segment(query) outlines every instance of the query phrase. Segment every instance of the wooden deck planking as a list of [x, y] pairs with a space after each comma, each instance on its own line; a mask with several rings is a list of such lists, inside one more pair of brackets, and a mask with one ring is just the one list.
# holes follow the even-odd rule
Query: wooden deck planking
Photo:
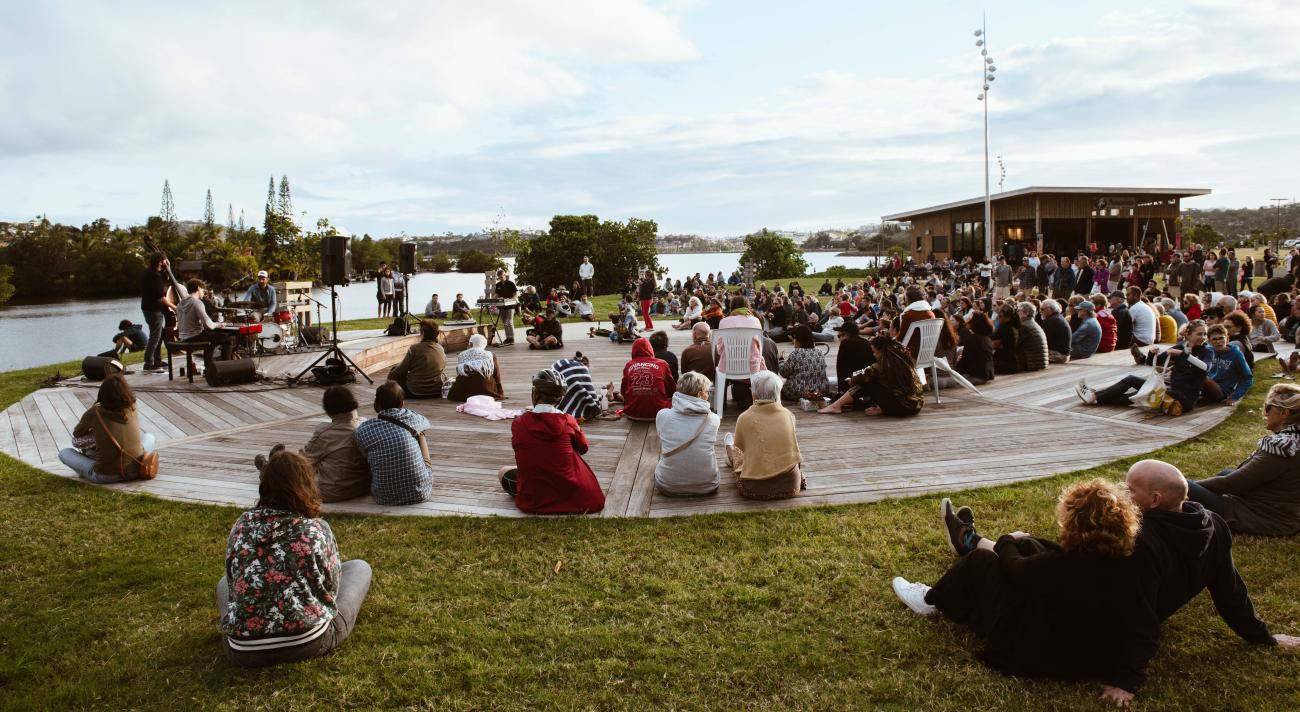
[[[677, 516], [719, 511], [762, 511], [863, 501], [1016, 482], [1082, 468], [1178, 442], [1220, 422], [1233, 410], [1222, 406], [1203, 407], [1177, 420], [1133, 408], [1084, 406], [1075, 399], [1072, 386], [1082, 378], [1102, 386], [1128, 373], [1140, 372], [1125, 352], [1052, 367], [1044, 372], [1000, 376], [974, 393], [960, 389], [944, 390], [940, 406], [928, 392], [924, 412], [917, 418], [899, 420], [852, 414], [829, 416], [795, 411], [809, 489], [797, 498], [774, 503], [740, 499], [734, 473], [724, 465], [719, 493], [705, 498], [668, 498], [655, 495], [653, 475], [661, 446], [652, 424], [597, 420], [583, 425], [593, 450], [586, 457], [608, 497], [604, 516]], [[125, 492], [145, 492], [180, 501], [246, 506], [256, 499], [258, 477], [251, 459], [277, 443], [299, 448], [322, 421], [319, 387], [286, 388], [258, 383], [220, 389], [136, 374], [143, 423], [159, 435], [163, 466], [159, 479], [113, 486]], [[370, 497], [326, 506], [326, 511], [397, 515], [520, 516], [495, 479], [497, 468], [513, 461], [509, 421], [488, 421], [457, 413], [453, 402], [417, 399], [407, 405], [430, 419], [435, 464], [434, 501], [406, 507], [380, 507]], [[95, 396], [94, 383], [40, 392], [0, 414], [0, 449], [64, 477], [70, 473], [57, 462], [57, 446]], [[565, 350], [538, 353], [521, 347], [495, 349], [508, 397], [506, 407], [525, 406], [532, 373], [579, 349], [590, 356], [596, 383], [617, 382], [630, 348], [569, 332]], [[406, 347], [396, 339], [367, 339], [345, 346], [345, 352], [370, 366], [377, 381]], [[295, 375], [320, 353], [263, 359], [266, 373]], [[1024, 452], [1010, 443], [1047, 441], [1065, 443], [1046, 452]], [[352, 386], [367, 417], [373, 388], [362, 381]], [[668, 331], [673, 352], [689, 344], [689, 332]], [[737, 413], [733, 408], [723, 421], [721, 432], [734, 431]], [[1109, 443], [1103, 453], [1096, 444], [1103, 437]], [[834, 376], [832, 347], [827, 372]]]

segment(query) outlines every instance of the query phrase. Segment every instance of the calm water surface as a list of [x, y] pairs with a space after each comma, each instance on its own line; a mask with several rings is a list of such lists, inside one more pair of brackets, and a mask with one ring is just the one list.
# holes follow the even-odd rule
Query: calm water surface
[[[0, 307], [0, 372], [75, 359], [108, 350], [118, 322], [123, 318], [142, 323], [138, 297], [102, 300], [81, 300], [20, 304]], [[471, 304], [483, 291], [483, 275], [453, 273], [422, 273], [413, 278], [410, 302], [412, 311], [421, 311], [432, 293], [438, 293], [443, 307], [449, 307], [457, 292], [463, 293]], [[740, 253], [684, 253], [659, 255], [659, 261], [674, 278], [684, 278], [697, 272], [704, 276], [710, 272], [728, 274], [738, 268]], [[376, 317], [375, 282], [365, 282], [338, 288], [338, 319]], [[804, 254], [815, 272], [831, 266], [866, 267], [873, 261], [871, 257], [843, 257], [827, 252]], [[322, 306], [313, 305], [313, 320], [318, 310], [323, 323], [330, 320], [329, 291], [318, 289], [315, 296]]]

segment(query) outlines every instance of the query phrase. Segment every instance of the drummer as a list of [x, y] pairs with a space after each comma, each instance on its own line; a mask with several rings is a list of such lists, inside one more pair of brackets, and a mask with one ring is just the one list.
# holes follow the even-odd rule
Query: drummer
[[245, 301], [256, 303], [254, 308], [266, 314], [275, 314], [277, 303], [276, 289], [269, 282], [268, 271], [262, 270], [257, 273], [257, 282], [249, 287], [241, 299]]

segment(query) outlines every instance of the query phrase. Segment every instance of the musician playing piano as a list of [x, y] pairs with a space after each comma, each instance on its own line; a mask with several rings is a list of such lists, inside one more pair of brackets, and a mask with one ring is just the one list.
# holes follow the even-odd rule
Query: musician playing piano
[[498, 273], [499, 277], [494, 289], [497, 297], [506, 300], [510, 304], [499, 306], [499, 313], [504, 325], [505, 337], [501, 345], [514, 344], [514, 301], [518, 293], [518, 289], [514, 282], [510, 280], [508, 270], [501, 269]]
[[242, 298], [245, 301], [257, 303], [257, 309], [261, 310], [266, 314], [274, 314], [277, 306], [277, 299], [276, 290], [269, 282], [269, 275], [267, 271], [262, 270], [257, 273], [257, 281], [247, 289]]
[[234, 339], [232, 335], [219, 330], [219, 325], [210, 318], [202, 300], [208, 289], [203, 280], [195, 278], [188, 281], [184, 287], [185, 295], [178, 305], [178, 329], [180, 340], [184, 342], [205, 342], [210, 344], [204, 354], [205, 368], [211, 368], [215, 353], [219, 353], [223, 359], [229, 358], [233, 349]]

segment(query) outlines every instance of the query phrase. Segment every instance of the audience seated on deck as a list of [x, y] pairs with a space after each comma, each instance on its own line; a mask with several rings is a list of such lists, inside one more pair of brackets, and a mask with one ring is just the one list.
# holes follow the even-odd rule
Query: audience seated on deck
[[403, 360], [388, 373], [388, 380], [398, 383], [402, 387], [405, 397], [418, 399], [443, 397], [443, 371], [446, 365], [446, 356], [443, 346], [438, 342], [439, 330], [438, 324], [430, 319], [423, 319], [419, 324], [421, 339], [419, 343], [410, 346]]
[[58, 454], [59, 460], [81, 478], [97, 484], [109, 484], [140, 478], [140, 463], [154, 450], [156, 440], [154, 434], [141, 432], [135, 407], [136, 399], [124, 376], [116, 373], [105, 377], [98, 390], [97, 401], [87, 409], [72, 432], [74, 440], [73, 447], [63, 448]]
[[1106, 297], [1100, 294], [1093, 294], [1089, 298], [1094, 308], [1095, 317], [1101, 331], [1101, 335], [1096, 352], [1101, 353], [1109, 353], [1115, 350], [1118, 336], [1116, 319], [1108, 307], [1108, 302]]
[[1074, 330], [1071, 338], [1070, 357], [1071, 361], [1090, 358], [1098, 349], [1102, 336], [1101, 327], [1094, 314], [1094, 304], [1086, 298], [1080, 300], [1075, 307], [1075, 312], [1079, 318], [1079, 324]]
[[[1130, 702], [1145, 677], [1145, 667], [1157, 648], [1160, 624], [1207, 587], [1223, 620], [1246, 642], [1296, 648], [1300, 638], [1271, 634], [1256, 613], [1231, 556], [1231, 538], [1223, 519], [1186, 499], [1187, 487], [1179, 469], [1161, 461], [1143, 460], [1130, 467], [1124, 487], [1098, 480], [1069, 487], [1056, 508], [1062, 531], [1060, 546], [1019, 533], [1003, 536], [996, 544], [978, 535], [973, 514], [967, 506], [954, 511], [949, 501], [942, 501], [943, 522], [951, 550], [960, 557], [934, 590], [896, 577], [893, 588], [911, 609], [925, 616], [941, 611], [987, 639], [984, 661], [1006, 672], [1076, 679], [1102, 677], [1104, 698], [1124, 705]], [[1126, 550], [1134, 552], [1126, 561], [1109, 558]], [[1140, 529], [1132, 519], [1133, 507], [1140, 511]]]
[[558, 406], [559, 410], [575, 417], [580, 422], [593, 419], [602, 414], [606, 406], [605, 401], [593, 382], [590, 370], [590, 360], [579, 350], [571, 359], [560, 359], [554, 362], [551, 368], [560, 374], [566, 387], [566, 391]]
[[1047, 299], [1042, 301], [1039, 308], [1042, 318], [1041, 326], [1046, 338], [1049, 354], [1049, 363], [1065, 363], [1069, 360], [1070, 344], [1072, 335], [1069, 324], [1061, 313], [1061, 307], [1055, 299]]
[[870, 340], [874, 362], [866, 368], [851, 375], [848, 380], [849, 389], [835, 401], [818, 412], [825, 413], [841, 413], [845, 405], [853, 404], [865, 407], [868, 415], [884, 415], [894, 417], [907, 417], [917, 415], [922, 409], [924, 391], [910, 353], [901, 343], [886, 335], [879, 335]]
[[323, 502], [338, 502], [370, 494], [371, 474], [367, 460], [355, 443], [355, 432], [359, 422], [357, 401], [350, 389], [340, 384], [327, 388], [322, 399], [324, 411], [330, 418], [330, 422], [319, 425], [302, 449], [302, 453], [313, 466], [318, 489]]
[[505, 396], [499, 366], [493, 354], [487, 350], [487, 338], [480, 334], [474, 334], [469, 337], [469, 347], [457, 355], [456, 377], [447, 395], [448, 400], [463, 402], [476, 395], [485, 395], [497, 400], [504, 400]]
[[257, 505], [240, 516], [228, 537], [224, 577], [218, 583], [216, 596], [224, 654], [231, 663], [246, 667], [263, 667], [321, 656], [342, 644], [352, 631], [370, 585], [372, 570], [364, 560], [351, 560], [340, 564], [339, 549], [329, 524], [319, 517], [321, 502], [310, 463], [298, 453], [283, 451], [275, 452], [261, 472]]
[[1046, 369], [1049, 363], [1049, 352], [1045, 334], [1041, 326], [1036, 322], [1037, 309], [1032, 302], [1020, 302], [1016, 306], [1018, 316], [1021, 321], [1021, 325], [1018, 335], [1018, 364], [1021, 371], [1036, 371]]
[[751, 378], [754, 403], [738, 417], [734, 436], [726, 444], [727, 462], [737, 473], [740, 496], [760, 500], [788, 499], [797, 496], [805, 485], [800, 465], [802, 458], [797, 438], [794, 415], [780, 403], [780, 395], [783, 385], [781, 377], [772, 371], [761, 371]]
[[1250, 390], [1254, 382], [1253, 374], [1237, 344], [1229, 342], [1226, 328], [1221, 324], [1215, 324], [1207, 329], [1208, 339], [1211, 346], [1213, 359], [1210, 363], [1208, 375], [1201, 397], [1202, 402], [1210, 403], [1225, 402], [1229, 405], [1234, 405]]
[[[836, 358], [837, 392], [843, 394], [850, 388], [849, 379], [853, 374], [863, 370], [875, 362], [875, 356], [869, 342], [861, 337], [857, 322], [849, 318], [837, 330], [839, 334], [839, 342]], [[854, 407], [868, 408], [865, 392], [859, 391], [863, 399], [853, 401]]]
[[564, 348], [562, 327], [556, 318], [556, 309], [552, 307], [547, 307], [544, 313], [544, 318], [528, 331], [527, 339], [530, 349], [539, 350], [546, 350]]
[[716, 363], [711, 341], [712, 337], [712, 329], [706, 322], [698, 322], [692, 329], [692, 344], [683, 350], [680, 359], [680, 366], [683, 372], [692, 371], [703, 374], [712, 381], [716, 378]]
[[968, 322], [957, 327], [962, 347], [955, 369], [976, 385], [981, 385], [995, 378], [993, 346], [992, 342], [993, 326], [988, 316], [982, 312], [977, 311], [972, 313]]
[[1019, 335], [1020, 321], [1014, 302], [1007, 301], [997, 308], [997, 323], [992, 336], [994, 373], [998, 375], [1013, 374], [1019, 372]]
[[414, 504], [432, 499], [432, 461], [424, 433], [431, 426], [425, 416], [405, 408], [402, 390], [396, 383], [389, 381], [376, 388], [374, 407], [377, 417], [365, 421], [356, 427], [355, 438], [358, 448], [364, 453], [372, 474], [371, 490], [377, 504], [387, 506]]
[[677, 386], [667, 363], [654, 356], [653, 349], [647, 338], [637, 338], [632, 345], [631, 359], [624, 367], [619, 389], [624, 404], [624, 414], [631, 420], [653, 421], [660, 410], [671, 407], [671, 396]]
[[1234, 533], [1270, 536], [1289, 536], [1300, 533], [1300, 386], [1288, 383], [1274, 385], [1266, 396], [1263, 414], [1266, 429], [1271, 433], [1260, 440], [1254, 453], [1235, 468], [1224, 469], [1212, 478], [1189, 482], [1189, 498], [1224, 518]]
[[778, 372], [785, 380], [781, 396], [784, 401], [796, 401], [802, 398], [817, 400], [832, 393], [824, 355], [815, 345], [811, 329], [807, 325], [798, 324], [789, 333], [794, 348], [785, 354], [778, 367]]
[[647, 338], [653, 350], [654, 356], [664, 361], [669, 367], [670, 374], [675, 382], [679, 377], [679, 363], [676, 355], [669, 350], [669, 338], [666, 332], [662, 331], [655, 331], [648, 335]]
[[498, 474], [503, 489], [514, 498], [519, 510], [532, 514], [581, 514], [601, 511], [605, 503], [605, 496], [591, 468], [581, 457], [590, 447], [575, 417], [557, 409], [567, 390], [562, 376], [553, 369], [543, 369], [532, 378], [532, 407], [511, 423], [511, 440], [515, 455], [516, 467], [502, 467]]
[[[753, 328], [762, 331], [762, 324], [752, 311], [747, 298], [737, 295], [730, 301], [730, 314], [719, 321], [719, 329], [738, 328]], [[731, 389], [731, 395], [736, 405], [743, 409], [748, 407], [752, 402], [751, 388], [748, 379], [734, 379], [729, 376], [726, 383]], [[757, 340], [750, 345], [749, 370], [754, 373], [768, 367], [763, 353], [769, 339], [764, 335], [761, 342]], [[719, 340], [717, 347], [717, 364], [725, 364], [725, 345]]]
[[969, 508], [950, 514], [951, 503], [943, 501], [950, 546], [958, 558], [932, 587], [895, 577], [892, 587], [906, 605], [921, 616], [941, 613], [952, 622], [967, 625], [985, 644], [979, 659], [1005, 674], [1072, 680], [1100, 678], [1107, 684], [1135, 693], [1142, 676], [1124, 653], [1139, 619], [1141, 599], [1136, 585], [1115, 585], [1130, 579], [1128, 558], [1135, 548], [1140, 524], [1140, 511], [1121, 485], [1098, 479], [1066, 487], [1058, 500], [1056, 516], [1060, 531], [1060, 543], [1018, 532], [1000, 537], [996, 543], [977, 536]]
[[677, 391], [673, 396], [671, 408], [659, 411], [656, 417], [656, 428], [661, 444], [661, 455], [655, 471], [655, 482], [659, 492], [668, 496], [688, 496], [715, 494], [719, 485], [719, 472], [714, 450], [721, 417], [711, 411], [709, 396], [712, 386], [707, 376], [688, 370], [677, 384]]
[[[1212, 349], [1206, 343], [1207, 331], [1205, 323], [1200, 320], [1192, 320], [1185, 329], [1185, 340], [1163, 352], [1153, 346], [1146, 357], [1146, 363], [1154, 362], [1158, 354], [1167, 360], [1171, 370], [1166, 376], [1166, 390], [1160, 408], [1167, 415], [1178, 416], [1191, 411], [1196, 405], [1205, 386], [1210, 363], [1214, 358]], [[1112, 385], [1099, 389], [1090, 388], [1083, 380], [1076, 387], [1076, 393], [1085, 404], [1096, 405], [1131, 405], [1130, 391], [1135, 395], [1147, 379], [1143, 376], [1129, 375]]]

